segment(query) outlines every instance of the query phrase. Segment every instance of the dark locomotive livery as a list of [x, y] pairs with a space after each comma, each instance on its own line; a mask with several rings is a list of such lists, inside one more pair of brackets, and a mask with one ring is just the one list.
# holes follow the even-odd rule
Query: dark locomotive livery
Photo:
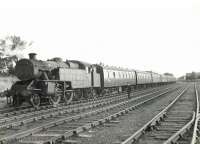
[[145, 87], [170, 83], [176, 82], [176, 79], [172, 76], [161, 75], [156, 73], [151, 72], [141, 71], [111, 67], [94, 64], [91, 64], [79, 61], [73, 60], [67, 60], [64, 62], [59, 58], [54, 58], [50, 60], [45, 61], [37, 60], [35, 53], [29, 54], [29, 59], [22, 59], [17, 62], [15, 69], [16, 76], [21, 80], [17, 81], [11, 88], [7, 97], [11, 101], [14, 106], [19, 106], [25, 101], [31, 103], [34, 107], [38, 107], [42, 101], [47, 101], [51, 103], [51, 104], [56, 105], [62, 100], [69, 104], [72, 100], [76, 100], [84, 98], [88, 98], [96, 96], [100, 96], [106, 93], [115, 91], [116, 92], [123, 91], [130, 87], [134, 89], [138, 87]]

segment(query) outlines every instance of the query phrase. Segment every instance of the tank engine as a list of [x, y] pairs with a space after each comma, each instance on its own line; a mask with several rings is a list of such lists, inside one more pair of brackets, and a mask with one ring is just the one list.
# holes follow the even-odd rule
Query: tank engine
[[[25, 101], [27, 101], [31, 103], [34, 107], [38, 107], [42, 101], [48, 100], [51, 103], [55, 104], [59, 103], [61, 97], [64, 93], [63, 87], [66, 90], [70, 88], [70, 84], [66, 81], [59, 81], [58, 76], [59, 78], [59, 76], [58, 72], [59, 68], [63, 68], [68, 69], [69, 67], [69, 63], [65, 63], [61, 61], [61, 60], [57, 58], [47, 61], [41, 61], [36, 59], [36, 55], [35, 53], [31, 53], [30, 55], [29, 53], [29, 59], [22, 59], [17, 62], [15, 69], [15, 73], [16, 75], [21, 81], [16, 82], [11, 88], [10, 92], [9, 93], [9, 97], [12, 98], [13, 105], [17, 105], [16, 106], [20, 105]], [[67, 96], [63, 98], [67, 101], [71, 100]]]
[[97, 65], [93, 65], [86, 63], [74, 60], [68, 60], [64, 62], [59, 58], [54, 58], [50, 60], [45, 61], [37, 60], [35, 53], [29, 54], [29, 59], [22, 59], [18, 61], [15, 67], [15, 74], [20, 80], [13, 85], [9, 93], [8, 98], [12, 100], [13, 105], [17, 106], [21, 105], [25, 101], [31, 103], [34, 107], [38, 107], [42, 101], [49, 101], [52, 105], [57, 105], [62, 98], [66, 103], [70, 103], [74, 99], [79, 99], [83, 97], [88, 97], [96, 93], [100, 94], [103, 81], [102, 77], [102, 68]]
[[125, 90], [130, 86], [133, 89], [140, 87], [145, 87], [149, 86], [165, 84], [175, 82], [175, 78], [154, 73], [120, 68], [91, 64], [75, 60], [69, 60], [63, 61], [59, 58], [54, 58], [50, 60], [45, 61], [37, 60], [35, 53], [29, 54], [29, 59], [22, 59], [18, 61], [15, 67], [15, 75], [21, 80], [14, 83], [9, 92], [8, 97], [12, 102], [13, 105], [18, 106], [24, 102], [28, 102], [35, 107], [39, 107], [40, 103], [48, 101], [50, 104], [57, 105], [63, 99], [67, 104], [74, 100], [78, 100], [84, 98], [88, 98], [101, 95], [105, 92], [117, 92]]

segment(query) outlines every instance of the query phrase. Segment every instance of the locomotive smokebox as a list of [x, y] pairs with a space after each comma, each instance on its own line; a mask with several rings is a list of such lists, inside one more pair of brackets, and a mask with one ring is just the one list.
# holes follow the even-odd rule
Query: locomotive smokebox
[[38, 54], [34, 53], [29, 53], [29, 59], [32, 60], [36, 60], [36, 55]]

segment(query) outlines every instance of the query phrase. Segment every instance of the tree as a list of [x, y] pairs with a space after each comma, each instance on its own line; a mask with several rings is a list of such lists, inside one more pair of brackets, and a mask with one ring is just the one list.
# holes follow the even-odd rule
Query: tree
[[3, 39], [0, 39], [0, 57], [11, 57], [12, 59], [12, 56], [15, 62], [16, 60], [16, 58], [20, 57], [21, 53], [19, 52], [31, 46], [33, 42], [28, 42], [24, 40], [22, 40], [20, 36], [16, 36], [14, 35], [12, 36], [8, 36]]
[[31, 46], [33, 42], [28, 42], [24, 40], [22, 40], [20, 36], [17, 36], [14, 35], [10, 36], [6, 36], [5, 38], [1, 39], [0, 40], [0, 59], [1, 61], [0, 66], [3, 67], [9, 68], [10, 69], [8, 70], [13, 69], [13, 62], [17, 63], [15, 62], [19, 61], [17, 60], [22, 57], [22, 55], [21, 51]]

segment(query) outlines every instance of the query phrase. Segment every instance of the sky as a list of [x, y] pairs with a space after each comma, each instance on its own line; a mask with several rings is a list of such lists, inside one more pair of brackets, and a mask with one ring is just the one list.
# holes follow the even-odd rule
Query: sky
[[195, 71], [200, 71], [200, 4], [199, 0], [150, 0], [125, 0], [103, 0], [99, 1], [95, 0], [75, 0], [71, 1], [61, 0], [5, 0], [0, 0], [0, 37], [11, 35], [16, 35], [27, 41], [33, 41], [33, 45], [22, 52], [26, 58], [28, 53], [33, 52], [38, 53], [37, 58], [43, 60], [54, 57], [60, 57], [64, 60], [68, 59], [72, 59], [84, 61], [91, 63], [103, 63], [107, 65], [116, 66], [140, 70], [151, 70], [161, 74], [167, 72], [173, 73], [177, 77], [181, 76], [188, 72]]

